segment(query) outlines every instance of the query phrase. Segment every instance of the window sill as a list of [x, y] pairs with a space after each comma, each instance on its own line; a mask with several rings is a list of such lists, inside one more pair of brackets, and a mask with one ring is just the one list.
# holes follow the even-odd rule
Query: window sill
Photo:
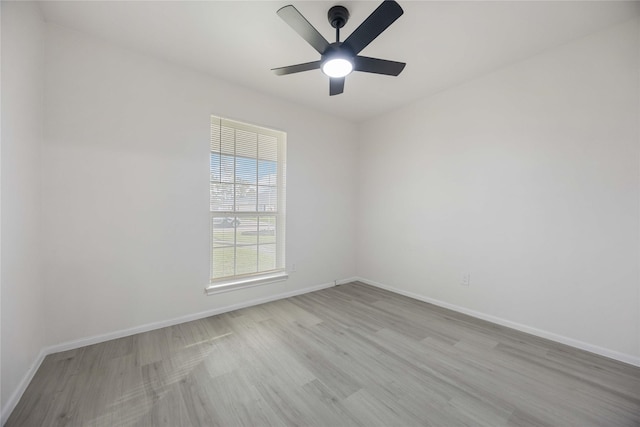
[[249, 288], [253, 287], [287, 280], [288, 275], [285, 271], [280, 272], [264, 276], [219, 282], [212, 284], [205, 288], [205, 293], [208, 295], [212, 295], [236, 290]]

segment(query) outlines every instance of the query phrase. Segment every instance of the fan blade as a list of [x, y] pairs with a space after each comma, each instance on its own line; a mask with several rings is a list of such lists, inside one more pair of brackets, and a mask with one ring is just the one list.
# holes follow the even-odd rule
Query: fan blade
[[342, 78], [330, 78], [330, 96], [341, 94], [344, 91], [345, 77], [340, 77]]
[[406, 63], [399, 62], [380, 59], [361, 56], [356, 56], [354, 59], [354, 70], [364, 72], [380, 74], [386, 75], [397, 76], [402, 72], [406, 65]]
[[374, 10], [364, 22], [344, 41], [352, 50], [355, 55], [361, 51], [396, 20], [403, 14], [403, 10], [397, 2], [393, 1], [384, 1], [378, 8]]
[[290, 74], [312, 70], [320, 68], [321, 61], [316, 61], [294, 65], [272, 69], [276, 75], [285, 75]]
[[306, 19], [293, 5], [289, 5], [283, 7], [277, 11], [277, 14], [293, 29], [305, 40], [321, 54], [323, 54], [326, 49], [329, 45], [329, 43]]

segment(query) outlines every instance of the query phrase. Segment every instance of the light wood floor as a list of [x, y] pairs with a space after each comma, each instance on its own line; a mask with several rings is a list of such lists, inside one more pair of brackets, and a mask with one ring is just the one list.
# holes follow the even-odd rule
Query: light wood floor
[[288, 425], [335, 426], [418, 426], [640, 426], [640, 369], [362, 284], [354, 283], [48, 356], [9, 419], [7, 426], [252, 426]]

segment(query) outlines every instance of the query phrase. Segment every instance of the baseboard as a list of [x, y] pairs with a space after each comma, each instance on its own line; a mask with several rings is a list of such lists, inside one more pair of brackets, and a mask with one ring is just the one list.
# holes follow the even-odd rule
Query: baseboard
[[34, 362], [2, 410], [0, 425], [4, 425], [12, 412], [15, 408], [27, 387], [46, 356], [51, 354], [74, 349], [136, 334], [179, 324], [212, 316], [244, 308], [325, 289], [339, 284], [348, 283], [357, 279], [353, 278], [346, 280], [338, 280], [334, 282], [326, 283], [294, 290], [223, 307], [213, 309], [166, 320], [154, 322], [131, 328], [79, 339], [43, 348]]
[[335, 286], [335, 282], [331, 282], [277, 294], [266, 297], [251, 300], [240, 303], [204, 311], [162, 321], [150, 323], [127, 329], [80, 339], [48, 347], [45, 350], [47, 355], [63, 351], [66, 351], [111, 340], [166, 327], [171, 326], [212, 316], [248, 307], [303, 294]]
[[336, 281], [336, 285], [340, 286], [341, 285], [347, 284], [359, 280], [359, 278], [354, 276], [346, 279], [338, 280]]
[[3, 408], [1, 408], [0, 425], [4, 425], [7, 421], [10, 415], [17, 405], [20, 399], [42, 363], [47, 354], [44, 349], [41, 349], [38, 355], [12, 394]]
[[635, 356], [619, 352], [571, 338], [535, 328], [505, 319], [466, 308], [439, 300], [403, 290], [361, 277], [351, 279], [357, 281], [402, 295], [461, 313], [520, 331], [556, 342], [603, 356], [632, 365], [640, 367], [640, 357]]

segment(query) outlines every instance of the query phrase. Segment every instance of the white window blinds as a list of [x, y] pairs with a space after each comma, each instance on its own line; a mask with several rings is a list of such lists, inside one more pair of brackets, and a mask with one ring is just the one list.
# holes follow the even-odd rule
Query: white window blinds
[[284, 271], [285, 261], [285, 155], [286, 133], [212, 116], [211, 121], [210, 186], [211, 236], [211, 282], [256, 277]]

